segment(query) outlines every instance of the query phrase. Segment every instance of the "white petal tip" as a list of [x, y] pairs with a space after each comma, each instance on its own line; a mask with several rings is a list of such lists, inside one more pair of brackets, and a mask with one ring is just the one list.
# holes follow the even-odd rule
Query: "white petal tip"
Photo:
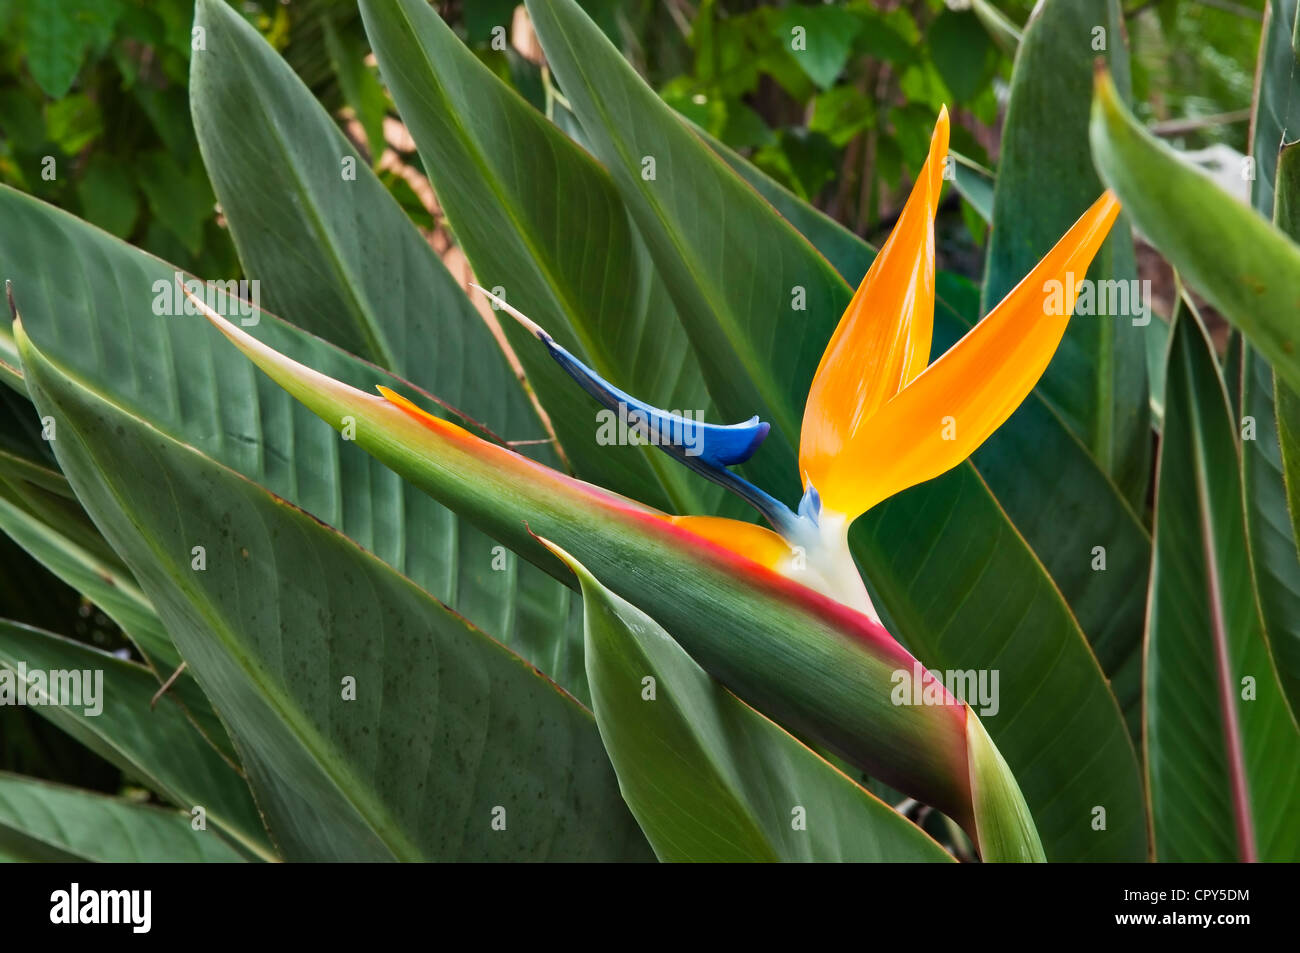
[[540, 340], [548, 342], [552, 340], [549, 334], [535, 322], [500, 297], [472, 282], [469, 285], [482, 293], [500, 310], [504, 311], [513, 317], [528, 331]]

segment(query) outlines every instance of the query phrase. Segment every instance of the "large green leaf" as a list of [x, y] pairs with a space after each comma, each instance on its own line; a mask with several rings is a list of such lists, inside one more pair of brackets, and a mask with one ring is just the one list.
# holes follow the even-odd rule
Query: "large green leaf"
[[0, 485], [0, 529], [62, 580], [91, 600], [120, 625], [150, 663], [165, 676], [179, 666], [180, 660], [170, 639], [153, 609], [128, 573], [114, 565], [107, 565], [94, 555], [40, 520], [5, 495]]
[[[112, 394], [115, 402], [335, 527], [477, 625], [518, 650], [580, 698], [585, 694], [578, 599], [530, 565], [522, 564], [418, 490], [411, 488], [255, 373], [213, 332], [195, 333], [194, 316], [155, 314], [154, 299], [175, 294], [174, 268], [65, 213], [12, 190], [0, 188], [0, 272], [14, 280], [16, 298], [33, 336], [47, 354]], [[278, 348], [368, 388], [377, 380], [398, 381], [368, 364], [265, 314], [256, 329]]]
[[806, 202], [744, 157], [698, 127], [692, 128], [726, 164], [764, 199], [794, 228], [809, 241], [847, 283], [854, 285], [861, 281], [875, 254], [875, 249], [859, 237], [814, 206]]
[[[195, 24], [205, 30], [206, 48], [191, 55], [191, 109], [202, 154], [247, 275], [260, 281], [262, 307], [410, 380], [507, 440], [541, 439], [546, 434], [523, 388], [476, 309], [406, 215], [290, 67], [242, 16], [222, 0], [199, 0]], [[524, 450], [552, 466], [559, 461], [552, 448]]]
[[271, 856], [265, 833], [247, 786], [237, 767], [213, 747], [191, 720], [179, 693], [166, 695], [155, 707], [150, 703], [158, 687], [157, 679], [148, 669], [62, 637], [0, 619], [0, 666], [16, 675], [24, 673], [30, 686], [34, 673], [89, 672], [96, 686], [103, 686], [97, 704], [87, 707], [88, 698], [83, 696], [78, 704], [57, 695], [32, 709], [113, 763], [138, 777], [172, 803], [187, 810], [202, 806], [208, 824], [223, 831], [246, 849], [266, 858]]
[[[20, 482], [38, 486], [43, 489], [73, 499], [71, 491], [67, 486], [66, 480], [53, 463], [27, 453], [25, 448], [13, 446], [6, 439], [7, 435], [0, 429], [0, 478], [10, 482]], [[0, 407], [0, 414], [5, 414], [4, 409]], [[8, 421], [0, 421], [1, 426]]]
[[[1266, 631], [1293, 714], [1300, 714], [1300, 562], [1296, 547], [1300, 458], [1297, 433], [1300, 428], [1300, 401], [1289, 384], [1275, 380], [1271, 368], [1253, 346], [1242, 348], [1241, 412], [1253, 422], [1252, 438], [1243, 442], [1242, 468], [1251, 556]], [[1300, 152], [1284, 143], [1289, 131], [1300, 128], [1300, 85], [1296, 81], [1296, 53], [1293, 45], [1297, 6], [1295, 0], [1274, 0], [1266, 9], [1255, 101], [1252, 149], [1256, 165], [1251, 197], [1257, 211], [1295, 240], [1300, 233], [1297, 199], [1300, 195]]]
[[1154, 549], [1145, 668], [1147, 768], [1156, 858], [1170, 861], [1300, 860], [1300, 733], [1290, 714], [1264, 636], [1249, 567], [1235, 427], [1209, 339], [1192, 312], [1184, 312], [1173, 328], [1157, 486]]
[[[1287, 385], [1275, 382], [1268, 365], [1253, 348], [1247, 348], [1243, 357], [1241, 397], [1246, 439], [1242, 443], [1242, 467], [1250, 556], [1268, 641], [1293, 713], [1300, 713], [1300, 563], [1297, 556], [1295, 531], [1290, 518], [1297, 501], [1288, 497], [1295, 479], [1288, 481], [1284, 465], [1285, 450], [1295, 456], [1296, 422], [1300, 422], [1300, 412]], [[1275, 385], [1280, 399], [1275, 402]]]
[[[1039, 4], [1027, 25], [1016, 55], [1001, 145], [983, 297], [985, 311], [1002, 299], [1031, 269], [1103, 190], [1086, 147], [1094, 58], [1104, 54], [1123, 89], [1128, 87], [1128, 62], [1119, 0], [1047, 0]], [[1134, 303], [1126, 293], [1127, 313], [1111, 313], [1109, 300], [1091, 315], [1076, 315], [1038, 387], [1135, 507], [1144, 504], [1150, 476], [1150, 446], [1143, 327], [1134, 325]], [[1088, 271], [1090, 281], [1137, 282], [1135, 254], [1127, 220], [1122, 215]], [[1104, 296], [1098, 292], [1092, 297], [1099, 306]]]
[[[1139, 770], [1122, 716], [1082, 633], [1055, 585], [972, 467], [965, 464], [938, 480], [901, 494], [860, 520], [854, 534], [855, 554], [898, 633], [927, 665], [943, 670], [1000, 669], [1001, 711], [985, 723], [1024, 791], [1049, 858], [1134, 859], [1145, 853]], [[761, 412], [774, 430], [753, 460], [755, 472], [775, 495], [793, 499], [799, 488], [795, 461], [801, 408], [822, 351], [851, 292], [829, 264], [698, 139], [639, 78], [572, 0], [529, 5], [540, 40], [597, 156], [605, 161], [663, 273], [719, 408], [731, 418]], [[1089, 828], [1091, 811], [1097, 804], [1109, 804], [1111, 826], [1100, 835]], [[642, 157], [656, 158], [657, 178], [642, 179]], [[793, 311], [795, 288], [804, 288], [807, 312]], [[660, 617], [674, 637], [700, 658], [676, 628]], [[1079, 769], [1081, 750], [1093, 767]]]
[[89, 553], [105, 566], [116, 572], [125, 572], [120, 560], [104, 540], [76, 499], [66, 479], [58, 469], [48, 442], [39, 436], [46, 428], [27, 397], [0, 392], [0, 494]]
[[1121, 102], [1107, 76], [1099, 76], [1091, 126], [1092, 151], [1101, 175], [1116, 193], [1135, 224], [1179, 272], [1183, 279], [1224, 315], [1271, 364], [1275, 373], [1293, 387], [1300, 387], [1300, 339], [1293, 316], [1300, 294], [1300, 248], [1255, 212], [1222, 190], [1201, 172], [1178, 158], [1173, 151], [1146, 132]]
[[[353, 542], [185, 443], [162, 433], [19, 334], [24, 370], [37, 406], [63, 422], [55, 453], [78, 494], [134, 571], [203, 688], [226, 717], [275, 842], [289, 859], [620, 859], [645, 857], [646, 845], [620, 798], [590, 713], [520, 659]], [[214, 332], [198, 319], [189, 319], [192, 337]], [[205, 546], [205, 565], [195, 568], [193, 546]], [[498, 808], [506, 827], [493, 828]]]
[[120, 560], [104, 540], [77, 501], [63, 474], [59, 471], [45, 436], [46, 429], [26, 395], [0, 391], [0, 494], [32, 516], [84, 550], [106, 569], [114, 573], [127, 574]]
[[[25, 386], [22, 381], [20, 365], [15, 343], [8, 327], [0, 327], [0, 381], [10, 390], [26, 396]], [[10, 288], [6, 285], [7, 293]]]
[[1251, 185], [1252, 204], [1267, 218], [1272, 219], [1280, 149], [1288, 141], [1293, 141], [1300, 130], [1300, 97], [1296, 79], [1297, 55], [1294, 46], [1297, 5], [1296, 0], [1267, 0], [1261, 40], [1251, 131], [1250, 153], [1254, 161], [1254, 175]]
[[584, 599], [585, 656], [597, 723], [620, 782], [621, 792], [662, 861], [942, 861], [951, 859], [932, 839], [776, 724], [731, 694], [699, 667], [651, 617], [612, 592], [563, 550], [552, 548], [578, 575]]
[[[41, 521], [56, 527], [66, 535], [76, 538], [105, 557], [106, 562], [115, 560], [110, 550], [98, 535], [91, 522], [77, 503], [65, 479], [51, 460], [50, 470], [45, 470], [43, 462], [34, 466], [28, 461], [21, 461], [15, 466], [16, 458], [11, 457], [0, 461], [0, 494]], [[34, 410], [29, 403], [26, 416], [35, 417]]]
[[[374, 51], [457, 237], [485, 288], [503, 287], [505, 297], [619, 387], [658, 406], [716, 417], [694, 358], [646, 254], [629, 225], [625, 208], [603, 169], [483, 65], [424, 1], [375, 2], [360, 4]], [[597, 442], [596, 406], [531, 337], [508, 321], [506, 329], [578, 475], [658, 506], [682, 512], [713, 513], [721, 504], [721, 490], [672, 462], [653, 447], [611, 447]]]
[[131, 862], [239, 862], [245, 859], [210, 830], [194, 830], [189, 814], [171, 811], [0, 771], [0, 855], [13, 860], [33, 861], [126, 863]]
[[[1275, 401], [1280, 449], [1284, 470], [1284, 487], [1286, 499], [1286, 506], [1291, 518], [1291, 537], [1293, 541], [1300, 537], [1300, 393], [1275, 381]], [[1300, 638], [1293, 638], [1294, 646], [1287, 651], [1293, 661], [1288, 667], [1293, 678], [1300, 674], [1300, 664], [1296, 664], [1294, 653], [1300, 648]], [[1300, 704], [1293, 700], [1293, 709], [1300, 710]], [[1300, 697], [1293, 694], [1293, 699]]]
[[[180, 672], [178, 682], [171, 677], [180, 670], [182, 660], [155, 609], [139, 587], [129, 569], [115, 555], [107, 560], [74, 536], [68, 536], [29, 510], [0, 483], [0, 529], [48, 570], [102, 610], [119, 625], [137, 649], [159, 684], [169, 683], [167, 690], [177, 698], [208, 740], [234, 762], [238, 758], [211, 704], [188, 674]], [[106, 541], [96, 532], [94, 539], [111, 552]]]
[[30, 402], [24, 394], [0, 389], [0, 478], [27, 482], [72, 499], [73, 495], [67, 485], [66, 479], [59, 473], [48, 445], [41, 437], [41, 423], [32, 412]]

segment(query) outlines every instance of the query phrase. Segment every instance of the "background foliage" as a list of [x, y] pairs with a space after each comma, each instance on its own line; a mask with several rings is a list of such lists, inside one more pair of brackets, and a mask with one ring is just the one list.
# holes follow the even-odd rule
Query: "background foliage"
[[[979, 169], [998, 167], [1015, 39], [999, 40], [972, 4], [926, 0], [808, 5], [675, 0], [593, 0], [582, 5], [672, 107], [800, 197], [874, 244], [886, 234], [925, 155], [934, 116], [941, 103], [953, 111], [953, 149], [969, 160], [973, 184], [949, 195], [939, 219], [939, 267], [981, 283], [992, 191], [981, 193]], [[71, 212], [171, 263], [208, 278], [240, 277], [240, 261], [199, 152], [188, 92], [193, 4], [183, 0], [0, 0], [0, 180]], [[1264, 0], [1130, 2], [1123, 16], [1131, 45], [1133, 102], [1139, 118], [1182, 150], [1217, 149], [1220, 164], [1247, 150], [1247, 122]], [[464, 269], [411, 138], [379, 78], [356, 6], [349, 2], [251, 0], [235, 5], [283, 57], [369, 160], [382, 183], [459, 278]], [[0, 615], [129, 655], [126, 641], [97, 607], [0, 537]], [[0, 769], [151, 799], [158, 786], [81, 755], [82, 749], [27, 711], [0, 708]], [[506, 0], [434, 4], [483, 63], [538, 108], [554, 115], [557, 95], [526, 31], [509, 30], [511, 45], [495, 43], [494, 28], [511, 23], [516, 5]], [[796, 21], [815, 37], [816, 57], [793, 57], [785, 40]], [[1027, 20], [1031, 2], [997, 2], [1010, 36]], [[848, 243], [854, 266], [870, 253], [865, 245]], [[982, 474], [998, 489], [993, 454]], [[11, 431], [23, 426], [16, 412], [1, 418]], [[1, 436], [39, 447], [28, 432]]]
[[[925, 153], [934, 114], [943, 102], [956, 114], [953, 149], [986, 166], [994, 161], [1012, 54], [994, 42], [973, 11], [941, 0], [859, 1], [813, 7], [726, 0], [589, 0], [584, 6], [671, 105], [800, 195], [868, 238], [887, 227]], [[0, 0], [0, 180], [53, 203], [188, 270], [214, 278], [237, 275], [239, 267], [200, 161], [187, 95], [193, 5], [185, 0]], [[1221, 141], [1244, 153], [1253, 67], [1264, 0], [1130, 2], [1127, 21], [1134, 64], [1134, 100], [1146, 122], [1177, 120], [1178, 143], [1193, 149]], [[382, 115], [393, 112], [373, 69], [356, 62], [366, 45], [355, 5], [345, 0], [242, 0], [240, 8], [328, 108], [360, 117], [369, 147], [382, 142]], [[436, 4], [484, 61], [539, 106], [546, 96], [538, 70], [513, 48], [493, 49], [491, 29], [510, 20], [515, 4], [505, 0]], [[784, 41], [795, 18], [815, 36], [835, 37], [831, 56], [795, 58]], [[389, 172], [385, 183], [430, 226], [434, 223], [402, 177]], [[977, 224], [972, 235], [952, 238], [945, 251], [969, 267], [978, 267], [979, 256], [960, 254], [962, 241], [983, 241]], [[997, 3], [1010, 22], [1022, 25], [1032, 8], [1030, 0]], [[44, 156], [54, 157], [59, 174], [51, 182], [40, 175]], [[409, 142], [397, 142], [403, 161], [419, 165]]]

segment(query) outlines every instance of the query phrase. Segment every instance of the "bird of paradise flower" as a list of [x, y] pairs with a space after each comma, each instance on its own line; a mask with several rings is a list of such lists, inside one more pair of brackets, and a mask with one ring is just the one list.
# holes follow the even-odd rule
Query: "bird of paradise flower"
[[[857, 518], [888, 497], [958, 466], [1010, 417], [1042, 376], [1065, 332], [1079, 284], [1063, 278], [1085, 273], [1120, 210], [1116, 198], [1107, 191], [1089, 208], [1018, 286], [949, 351], [930, 363], [935, 293], [935, 219], [949, 139], [949, 118], [945, 108], [939, 114], [926, 161], [895, 226], [853, 296], [823, 354], [807, 398], [798, 453], [804, 495], [793, 510], [729, 469], [752, 456], [770, 429], [757, 416], [739, 425], [703, 424], [654, 407], [608, 383], [515, 307], [480, 287], [480, 291], [529, 330], [572, 377], [599, 402], [658, 434], [689, 434], [691, 439], [654, 442], [678, 461], [742, 497], [759, 511], [771, 527], [715, 516], [661, 514], [671, 523], [800, 581], [880, 621], [848, 549], [848, 529]], [[1071, 294], [1064, 309], [1045, 307], [1046, 289], [1055, 279]], [[387, 387], [378, 388], [383, 397], [419, 418], [436, 419]]]

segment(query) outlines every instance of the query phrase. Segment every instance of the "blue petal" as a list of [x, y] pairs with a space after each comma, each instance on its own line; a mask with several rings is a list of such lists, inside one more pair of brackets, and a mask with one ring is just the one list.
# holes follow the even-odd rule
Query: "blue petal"
[[819, 524], [821, 505], [820, 495], [810, 480], [804, 494], [799, 503], [797, 512], [800, 517], [808, 520], [815, 525]]
[[697, 473], [739, 495], [763, 514], [778, 532], [788, 536], [800, 520], [787, 506], [727, 468], [747, 461], [768, 435], [771, 426], [756, 416], [743, 423], [728, 425], [709, 424], [654, 407], [615, 387], [557, 343], [545, 330], [505, 301], [478, 286], [474, 285], [501, 309], [511, 315], [544, 344], [553, 358], [591, 395], [606, 408], [623, 417], [629, 429], [636, 428], [654, 438], [649, 441]]
[[728, 425], [711, 424], [656, 408], [611, 385], [547, 335], [542, 340], [554, 359], [596, 400], [626, 420], [629, 427], [641, 426], [644, 432], [657, 436], [655, 443], [672, 456], [680, 458], [693, 457], [699, 462], [714, 467], [724, 467], [742, 463], [749, 459], [767, 436], [771, 426], [756, 416], [743, 423]]

